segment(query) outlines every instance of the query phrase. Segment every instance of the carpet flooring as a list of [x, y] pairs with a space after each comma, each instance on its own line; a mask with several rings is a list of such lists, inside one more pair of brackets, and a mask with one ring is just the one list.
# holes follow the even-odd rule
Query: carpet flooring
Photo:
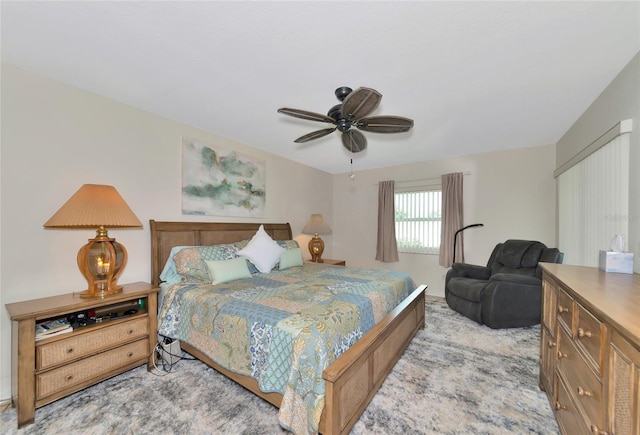
[[[354, 428], [351, 434], [558, 434], [558, 429], [546, 396], [538, 387], [539, 326], [518, 329], [494, 330], [477, 324], [449, 309], [442, 299], [429, 298], [426, 305], [426, 328], [418, 333]], [[176, 364], [170, 373], [149, 373], [144, 366], [117, 376], [36, 410], [36, 423], [20, 430], [16, 430], [16, 409], [8, 409], [0, 415], [0, 433], [7, 434], [241, 434], [284, 434], [277, 421], [277, 409], [198, 361], [182, 360]]]

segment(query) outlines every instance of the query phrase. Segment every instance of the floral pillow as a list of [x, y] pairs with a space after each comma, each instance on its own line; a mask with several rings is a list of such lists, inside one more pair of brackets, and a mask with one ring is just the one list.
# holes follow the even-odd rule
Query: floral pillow
[[287, 250], [295, 249], [296, 248], [301, 248], [296, 240], [287, 240], [285, 241], [276, 241], [279, 245]]
[[222, 244], [220, 245], [192, 247], [183, 249], [173, 257], [177, 271], [182, 277], [183, 282], [188, 283], [203, 283], [212, 282], [212, 277], [210, 276], [206, 261], [218, 261], [236, 258], [238, 249], [234, 244]]

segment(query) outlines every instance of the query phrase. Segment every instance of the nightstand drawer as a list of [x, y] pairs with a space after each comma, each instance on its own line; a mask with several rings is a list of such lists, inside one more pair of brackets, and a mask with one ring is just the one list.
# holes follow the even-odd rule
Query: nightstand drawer
[[88, 355], [93, 354], [103, 349], [106, 349], [142, 336], [148, 336], [148, 317], [144, 316], [130, 321], [101, 328], [82, 334], [75, 335], [65, 339], [41, 345], [36, 345], [36, 371], [40, 371]]
[[149, 349], [149, 342], [147, 338], [79, 361], [41, 374], [36, 376], [36, 401], [51, 395], [66, 390], [84, 382], [97, 378], [119, 368], [138, 361], [142, 364], [147, 360]]

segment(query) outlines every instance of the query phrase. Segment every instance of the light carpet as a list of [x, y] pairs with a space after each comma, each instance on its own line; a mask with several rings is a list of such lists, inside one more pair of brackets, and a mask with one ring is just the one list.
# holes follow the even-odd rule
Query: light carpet
[[[518, 329], [494, 330], [477, 324], [451, 310], [442, 299], [428, 298], [426, 306], [426, 328], [418, 333], [354, 428], [351, 434], [558, 434], [558, 429], [546, 396], [538, 387], [539, 326]], [[284, 434], [277, 421], [277, 409], [198, 361], [181, 360], [168, 375], [161, 376], [147, 372], [146, 366], [135, 369], [36, 410], [36, 423], [20, 430], [16, 430], [16, 410], [10, 409], [0, 415], [0, 434], [148, 434], [155, 433], [178, 434]]]

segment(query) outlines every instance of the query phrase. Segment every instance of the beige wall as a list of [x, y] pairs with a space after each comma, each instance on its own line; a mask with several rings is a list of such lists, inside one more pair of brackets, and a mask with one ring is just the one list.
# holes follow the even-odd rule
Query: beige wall
[[640, 274], [640, 170], [640, 105], [640, 53], [638, 53], [557, 143], [557, 164], [558, 168], [612, 127], [622, 120], [632, 119], [633, 125], [630, 137], [630, 148], [629, 221], [628, 250], [635, 253], [635, 260], [634, 271]]
[[[332, 176], [328, 174], [264, 152], [225, 138], [185, 125], [37, 76], [7, 65], [2, 65], [1, 189], [2, 207], [0, 218], [1, 263], [0, 290], [0, 401], [10, 397], [10, 322], [3, 304], [80, 290], [87, 284], [76, 266], [76, 254], [79, 248], [96, 234], [91, 230], [43, 230], [42, 225], [83, 183], [113, 184], [143, 223], [145, 229], [127, 230], [111, 230], [109, 234], [125, 245], [129, 254], [129, 262], [119, 282], [150, 281], [149, 219], [164, 220], [232, 221], [245, 219], [187, 216], [181, 215], [181, 137], [190, 137], [265, 159], [267, 171], [267, 204], [266, 217], [255, 222], [291, 222], [294, 236], [299, 234], [309, 215], [317, 212], [332, 216]], [[332, 236], [326, 236], [327, 244], [331, 244]]]
[[375, 260], [377, 223], [377, 182], [386, 180], [406, 181], [439, 178], [442, 174], [452, 172], [470, 172], [464, 178], [464, 224], [483, 223], [484, 227], [465, 230], [465, 262], [484, 265], [496, 243], [512, 238], [538, 240], [550, 246], [555, 246], [555, 182], [553, 175], [555, 164], [555, 145], [547, 145], [515, 150], [493, 152], [358, 172], [355, 162], [356, 176], [352, 182], [346, 174], [335, 175], [333, 183], [334, 197], [332, 226], [333, 232], [333, 253], [325, 257], [346, 259], [349, 265], [376, 268], [380, 267], [409, 273], [418, 284], [428, 284], [430, 294], [444, 296], [444, 279], [447, 269], [438, 265], [438, 257], [433, 255], [400, 254], [400, 262], [382, 263]]

